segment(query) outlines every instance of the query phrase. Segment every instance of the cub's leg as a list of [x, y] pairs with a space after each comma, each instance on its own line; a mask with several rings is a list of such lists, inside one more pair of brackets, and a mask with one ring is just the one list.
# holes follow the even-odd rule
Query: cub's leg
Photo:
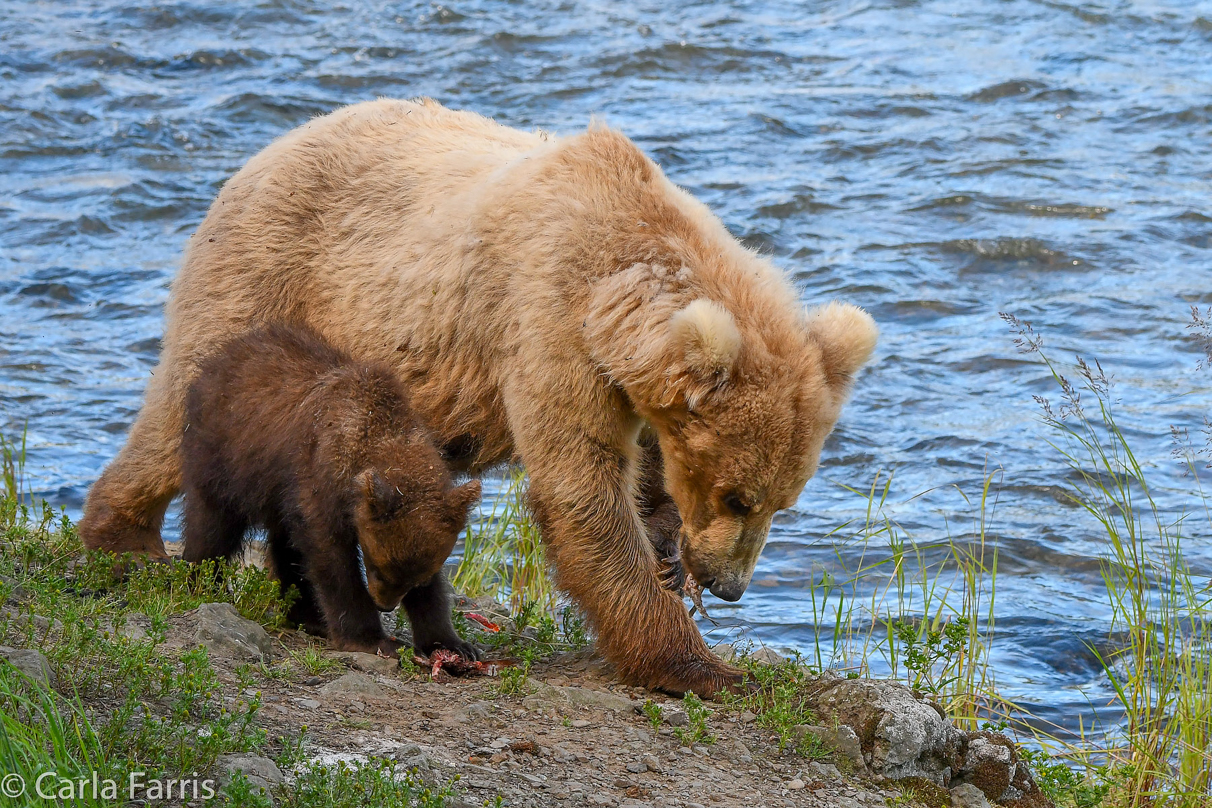
[[331, 646], [335, 650], [357, 651], [394, 658], [403, 643], [387, 635], [382, 626], [380, 614], [364, 583], [356, 551], [357, 541], [353, 534], [335, 535], [323, 531], [323, 519], [309, 525], [306, 529], [307, 536], [297, 546], [305, 557], [307, 579], [313, 588]]
[[186, 495], [183, 517], [184, 560], [191, 563], [211, 559], [233, 559], [242, 549], [244, 536], [249, 526], [248, 521], [239, 512], [216, 501], [200, 489], [190, 489]]
[[680, 545], [682, 520], [675, 504], [665, 488], [663, 472], [663, 461], [659, 447], [654, 437], [646, 440], [648, 436], [642, 435], [639, 445], [641, 450], [637, 504], [647, 535], [656, 555], [660, 571], [659, 576], [663, 587], [681, 595], [685, 584], [686, 574], [681, 560]]
[[451, 609], [452, 605], [451, 591], [442, 572], [438, 572], [430, 581], [409, 591], [402, 600], [402, 606], [407, 612], [413, 635], [413, 647], [419, 652], [426, 655], [439, 648], [452, 651], [467, 659], [480, 659], [480, 651], [476, 646], [462, 639], [453, 626]]
[[307, 632], [320, 636], [326, 636], [326, 626], [316, 598], [316, 593], [305, 573], [306, 567], [303, 555], [292, 545], [290, 531], [284, 524], [270, 526], [268, 533], [266, 557], [267, 565], [271, 573], [278, 581], [283, 595], [292, 584], [300, 594], [288, 613], [288, 619], [292, 624], [302, 626]]

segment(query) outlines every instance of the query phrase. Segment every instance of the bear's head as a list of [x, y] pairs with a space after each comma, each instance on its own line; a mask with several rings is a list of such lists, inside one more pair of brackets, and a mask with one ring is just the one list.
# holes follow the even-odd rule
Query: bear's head
[[[816, 470], [822, 446], [838, 418], [855, 375], [873, 351], [879, 332], [871, 317], [855, 306], [834, 302], [804, 313], [782, 282], [768, 275], [751, 298], [732, 304], [743, 320], [723, 302], [702, 295], [667, 294], [650, 283], [651, 269], [633, 270], [596, 288], [586, 328], [592, 349], [608, 375], [623, 388], [635, 409], [656, 430], [663, 459], [666, 486], [683, 519], [682, 554], [684, 566], [702, 586], [726, 601], [737, 601], [746, 590], [776, 511], [791, 507]], [[627, 304], [638, 289], [646, 305]]]
[[466, 522], [471, 508], [480, 497], [481, 485], [477, 480], [455, 487], [434, 451], [434, 459], [418, 474], [406, 468], [366, 468], [355, 477], [356, 502], [354, 518], [365, 569], [368, 590], [378, 609], [388, 611], [394, 609], [411, 589], [428, 581], [441, 570]]

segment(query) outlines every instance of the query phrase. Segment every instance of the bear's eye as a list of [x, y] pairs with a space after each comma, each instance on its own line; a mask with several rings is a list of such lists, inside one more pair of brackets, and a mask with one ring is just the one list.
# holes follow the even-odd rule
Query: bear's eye
[[738, 493], [734, 492], [727, 495], [723, 498], [723, 504], [732, 514], [742, 517], [746, 516], [751, 512], [752, 507], [744, 502]]

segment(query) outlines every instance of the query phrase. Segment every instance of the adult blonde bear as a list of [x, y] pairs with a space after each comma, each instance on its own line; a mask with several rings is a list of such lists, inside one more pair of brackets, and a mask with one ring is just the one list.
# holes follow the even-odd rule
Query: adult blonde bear
[[791, 506], [813, 472], [855, 374], [875, 346], [877, 328], [862, 310], [835, 302], [806, 313], [780, 272], [738, 243], [706, 208], [676, 186], [624, 135], [600, 126], [566, 138], [516, 131], [469, 112], [451, 111], [432, 101], [380, 100], [344, 108], [299, 127], [266, 148], [226, 183], [192, 240], [169, 300], [163, 350], [127, 444], [90, 491], [80, 531], [88, 547], [165, 556], [159, 533], [163, 512], [179, 487], [185, 392], [203, 356], [258, 321], [283, 320], [305, 323], [357, 358], [390, 363], [410, 390], [413, 405], [455, 462], [472, 474], [517, 457], [530, 475], [529, 497], [560, 583], [585, 610], [598, 633], [598, 646], [626, 681], [667, 690], [715, 694], [741, 678], [710, 653], [679, 596], [659, 586], [659, 565], [642, 518], [655, 504], [639, 502], [645, 424], [656, 435], [665, 487], [683, 521], [680, 542], [684, 567], [716, 596], [736, 601], [747, 586], [775, 511]]

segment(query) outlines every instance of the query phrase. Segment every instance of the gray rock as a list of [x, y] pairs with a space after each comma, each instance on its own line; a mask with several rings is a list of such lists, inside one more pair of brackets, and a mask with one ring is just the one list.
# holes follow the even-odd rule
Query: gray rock
[[664, 768], [657, 757], [652, 754], [646, 754], [641, 759], [641, 761], [649, 771], [656, 773], [663, 773]]
[[839, 759], [848, 761], [857, 774], [864, 775], [868, 773], [867, 767], [858, 736], [851, 727], [843, 725], [832, 728], [810, 725], [798, 725], [792, 729], [798, 740], [808, 736], [817, 738], [824, 747], [835, 752]]
[[151, 618], [144, 614], [135, 612], [125, 616], [115, 630], [117, 634], [133, 642], [139, 642], [145, 640], [149, 635], [152, 623]]
[[985, 794], [977, 786], [965, 783], [950, 789], [951, 801], [952, 808], [990, 808], [990, 804]]
[[623, 713], [629, 713], [641, 709], [642, 702], [607, 692], [572, 686], [560, 686], [539, 682], [533, 682], [534, 696], [558, 704], [567, 704]]
[[199, 606], [195, 611], [198, 622], [195, 638], [198, 643], [206, 647], [215, 656], [233, 659], [267, 660], [272, 657], [273, 646], [271, 638], [259, 624], [241, 617], [233, 606], [227, 603], [207, 603]]
[[764, 664], [775, 665], [784, 661], [784, 657], [774, 650], [767, 647], [763, 647], [751, 653], [751, 659]]
[[0, 657], [6, 660], [22, 673], [31, 679], [45, 686], [50, 687], [54, 685], [55, 679], [47, 659], [41, 652], [31, 649], [18, 649], [0, 645]]
[[391, 696], [389, 691], [373, 679], [365, 674], [354, 672], [348, 672], [320, 688], [320, 692], [328, 696], [358, 696], [381, 699]]
[[459, 721], [466, 723], [478, 723], [487, 720], [490, 716], [491, 711], [488, 705], [479, 702], [470, 704], [459, 713]]
[[685, 711], [676, 709], [666, 709], [662, 711], [662, 719], [664, 723], [672, 727], [683, 727], [688, 726], [689, 722], [688, 716]]
[[712, 653], [725, 662], [733, 662], [737, 657], [735, 646], [729, 643], [721, 643], [711, 648]]
[[221, 782], [225, 785], [231, 781], [236, 772], [241, 772], [252, 785], [260, 788], [267, 793], [271, 791], [272, 787], [285, 781], [283, 775], [273, 760], [257, 755], [242, 753], [219, 756], [215, 764], [222, 773]]
[[841, 774], [836, 765], [816, 762], [810, 762], [807, 767], [817, 777], [831, 779], [837, 779], [841, 778]]
[[[1013, 782], [1024, 779], [1019, 776], [1018, 754], [1014, 742], [1002, 735], [991, 732], [970, 732], [968, 736], [969, 743], [962, 763], [957, 769], [950, 786], [969, 784], [976, 787], [991, 801], [1007, 802], [1022, 795], [1016, 791], [1011, 795]], [[1025, 779], [1029, 781], [1030, 776], [1023, 766]]]
[[960, 764], [967, 739], [963, 733], [940, 715], [940, 711], [905, 687], [896, 683], [857, 679], [840, 681], [827, 689], [817, 699], [817, 713], [828, 725], [849, 726], [861, 742], [862, 755], [871, 774], [893, 779], [921, 777], [945, 788], [949, 786], [953, 771]]
[[25, 590], [17, 580], [9, 576], [4, 575], [0, 575], [0, 584], [7, 592], [7, 600], [14, 603], [24, 598], [26, 594]]
[[626, 764], [626, 770], [631, 773], [638, 774], [647, 772], [648, 768], [647, 764], [641, 761], [636, 761]]
[[357, 670], [389, 676], [397, 674], [400, 669], [399, 659], [392, 659], [371, 654], [358, 652], [340, 652], [329, 655]]

